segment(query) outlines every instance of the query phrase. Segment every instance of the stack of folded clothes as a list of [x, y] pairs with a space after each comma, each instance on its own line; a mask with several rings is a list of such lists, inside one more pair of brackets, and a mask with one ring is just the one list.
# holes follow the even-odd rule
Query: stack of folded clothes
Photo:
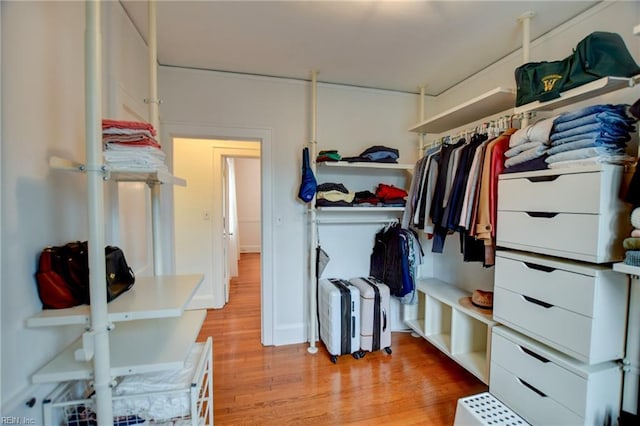
[[341, 156], [338, 152], [338, 150], [321, 150], [318, 154], [316, 158], [316, 162], [318, 163], [323, 162], [340, 161], [341, 160]]
[[380, 201], [381, 205], [387, 207], [404, 207], [406, 203], [406, 198], [408, 194], [406, 190], [391, 185], [380, 183], [376, 190], [376, 196]]
[[640, 266], [640, 207], [635, 207], [631, 213], [631, 222], [633, 229], [630, 236], [623, 240], [623, 248], [626, 249], [624, 263], [633, 266]]
[[549, 138], [554, 121], [553, 117], [539, 121], [515, 132], [511, 136], [509, 140], [509, 149], [504, 153], [505, 159], [504, 167], [505, 167], [504, 173], [508, 173], [548, 168], [544, 161], [544, 157], [550, 144]]
[[355, 196], [354, 192], [349, 191], [343, 184], [337, 183], [322, 183], [317, 186], [316, 199], [316, 206], [321, 207], [349, 207], [353, 206], [353, 201]]
[[159, 170], [168, 171], [165, 161], [165, 153], [161, 150], [161, 146], [155, 138], [156, 134], [155, 128], [148, 123], [129, 121], [102, 119], [102, 132], [103, 154], [105, 163], [113, 168], [139, 170]]
[[350, 162], [368, 162], [391, 163], [397, 163], [399, 156], [399, 151], [396, 149], [383, 146], [379, 145], [375, 145], [368, 148], [364, 151], [357, 157], [343, 157], [342, 160]]
[[354, 201], [354, 205], [356, 205], [359, 207], [375, 207], [380, 203], [380, 199], [375, 194], [367, 190], [359, 191], [355, 193]]
[[615, 105], [609, 104], [600, 104], [586, 107], [576, 111], [562, 114], [555, 119], [550, 137], [551, 144], [547, 152], [548, 156], [545, 161], [552, 168], [572, 166], [580, 166], [599, 163], [623, 164], [632, 162], [633, 158], [625, 154], [626, 144], [631, 138], [631, 133], [635, 131], [635, 125], [636, 119], [626, 114], [629, 106], [624, 104]]

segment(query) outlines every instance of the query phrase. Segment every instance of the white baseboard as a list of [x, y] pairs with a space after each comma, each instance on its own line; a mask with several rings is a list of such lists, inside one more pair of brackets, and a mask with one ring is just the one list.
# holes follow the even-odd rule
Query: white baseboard
[[274, 346], [278, 346], [292, 344], [296, 344], [303, 343], [307, 341], [306, 328], [304, 323], [300, 323], [281, 327], [276, 327], [274, 331], [273, 342]]
[[261, 251], [261, 246], [259, 245], [244, 245], [240, 247], [240, 252], [243, 253], [260, 253]]

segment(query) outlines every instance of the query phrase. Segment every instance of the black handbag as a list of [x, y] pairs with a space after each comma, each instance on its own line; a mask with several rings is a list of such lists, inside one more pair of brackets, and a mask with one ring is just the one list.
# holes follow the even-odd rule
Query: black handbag
[[110, 302], [131, 288], [135, 282], [135, 275], [133, 271], [128, 265], [123, 252], [119, 247], [113, 246], [107, 246], [105, 249], [105, 261], [107, 296], [107, 301]]
[[515, 68], [515, 77], [517, 89], [516, 96], [516, 107], [535, 101], [545, 102], [560, 97], [560, 93], [580, 86], [607, 76], [618, 77], [632, 77], [640, 73], [640, 68], [629, 52], [621, 36], [617, 33], [603, 32], [593, 32], [582, 40], [578, 44], [571, 55], [562, 60], [554, 61], [531, 62]]

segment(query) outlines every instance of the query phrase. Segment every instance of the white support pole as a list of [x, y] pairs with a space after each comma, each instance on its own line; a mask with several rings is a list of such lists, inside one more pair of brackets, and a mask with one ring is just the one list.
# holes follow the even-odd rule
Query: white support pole
[[[150, 123], [158, 132], [156, 138], [159, 142], [159, 104], [158, 94], [157, 71], [157, 5], [155, 0], [148, 0], [148, 22], [149, 20], [148, 49], [149, 83], [149, 99], [147, 100], [149, 107], [149, 119]], [[153, 248], [154, 276], [162, 275], [163, 271], [162, 235], [161, 218], [160, 185], [154, 182], [150, 187], [152, 214], [152, 230]]]
[[[318, 350], [316, 346], [317, 337], [316, 333], [317, 327], [317, 255], [316, 251], [318, 238], [317, 233], [315, 195], [310, 202], [308, 207], [310, 232], [309, 253], [309, 274], [308, 278], [309, 284], [309, 342], [308, 353], [315, 354]], [[316, 169], [317, 143], [316, 139], [317, 133], [317, 71], [313, 70], [312, 75], [311, 128], [311, 137], [309, 150], [310, 164], [311, 169], [316, 176]]]
[[[426, 86], [422, 85], [418, 88], [420, 89], [419, 108], [419, 122], [422, 123], [425, 118], [425, 104], [424, 106], [425, 98], [425, 87]], [[423, 156], [425, 144], [425, 137], [424, 133], [420, 133], [419, 136], [418, 159]]]
[[[518, 20], [522, 25], [523, 43], [522, 41], [523, 64], [530, 62], [530, 47], [531, 43], [530, 28], [530, 23], [531, 19], [535, 16], [535, 12], [528, 11], [519, 16]], [[521, 124], [521, 128], [526, 127], [529, 123], [529, 113], [525, 113], [522, 119]]]
[[101, 109], [102, 97], [100, 14], [101, 2], [93, 0], [87, 0], [85, 4], [86, 23], [85, 36], [85, 97], [86, 119], [85, 131], [86, 149], [86, 162], [89, 226], [88, 249], [90, 276], [91, 318], [91, 325], [94, 336], [94, 350], [93, 365], [94, 373], [93, 384], [96, 396], [98, 425], [113, 425], [110, 362], [109, 330], [105, 284], [105, 267], [104, 194], [101, 128], [102, 113]]

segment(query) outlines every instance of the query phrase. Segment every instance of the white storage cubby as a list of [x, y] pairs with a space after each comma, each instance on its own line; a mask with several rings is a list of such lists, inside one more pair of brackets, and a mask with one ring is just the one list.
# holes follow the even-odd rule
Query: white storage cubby
[[417, 289], [418, 303], [405, 311], [405, 322], [416, 333], [427, 340], [488, 385], [489, 374], [491, 330], [493, 326], [497, 324], [492, 318], [490, 310], [486, 312], [482, 308], [469, 307], [460, 303], [461, 299], [468, 298], [470, 294], [454, 286], [433, 278], [418, 280]]

